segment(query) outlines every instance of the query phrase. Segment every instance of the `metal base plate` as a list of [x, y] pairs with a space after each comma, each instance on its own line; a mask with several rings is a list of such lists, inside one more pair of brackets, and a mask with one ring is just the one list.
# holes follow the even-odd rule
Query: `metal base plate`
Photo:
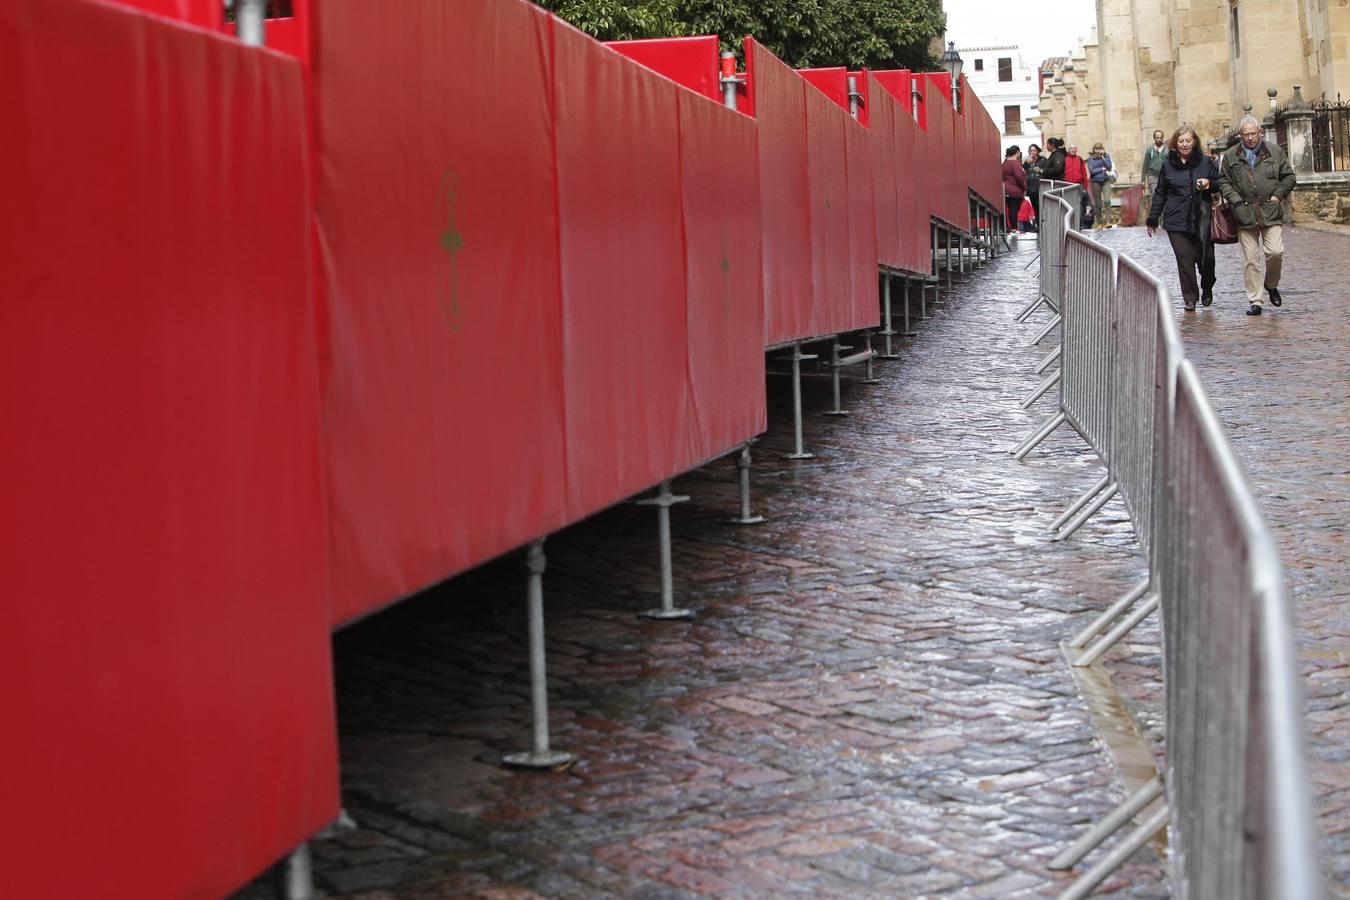
[[546, 770], [557, 772], [565, 771], [577, 762], [578, 758], [575, 754], [562, 751], [551, 750], [541, 754], [532, 751], [508, 754], [501, 759], [504, 765], [511, 768]]
[[[904, 358], [899, 354], [892, 353], [890, 354], [879, 354], [877, 359], [895, 360]], [[911, 332], [901, 333], [897, 332], [897, 336], [911, 336], [916, 333]]]
[[668, 610], [659, 608], [638, 613], [639, 618], [659, 620], [684, 620], [694, 618], [694, 611], [687, 609], [676, 608]]
[[784, 454], [782, 458], [793, 460], [803, 460], [815, 458], [815, 454], [810, 452], [803, 452], [801, 453], [794, 453]]
[[828, 411], [821, 414], [827, 416], [839, 417], [846, 416], [850, 414], [848, 410], [836, 410], [832, 411]]
[[726, 520], [731, 524], [750, 525], [759, 524], [766, 521], [765, 517], [756, 515], [746, 518], [738, 517]]

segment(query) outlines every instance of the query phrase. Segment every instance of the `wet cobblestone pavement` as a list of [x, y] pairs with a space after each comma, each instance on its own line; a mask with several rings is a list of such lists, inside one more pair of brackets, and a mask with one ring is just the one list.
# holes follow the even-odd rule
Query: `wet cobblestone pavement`
[[[1124, 796], [1121, 774], [1057, 645], [1090, 614], [1130, 588], [1145, 571], [1122, 507], [1113, 503], [1068, 543], [1047, 542], [1045, 525], [1100, 475], [1100, 465], [1077, 437], [1062, 429], [1020, 465], [1006, 454], [1049, 408], [1019, 409], [1044, 348], [1026, 349], [1036, 328], [1010, 320], [1035, 289], [1034, 243], [973, 274], [899, 349], [901, 360], [878, 363], [879, 384], [846, 387], [847, 418], [827, 418], [829, 379], [807, 380], [807, 443], [817, 459], [792, 463], [788, 380], [770, 378], [770, 430], [756, 450], [755, 505], [770, 521], [750, 528], [725, 523], [737, 506], [736, 471], [729, 458], [676, 481], [692, 502], [673, 508], [677, 601], [698, 611], [692, 622], [651, 622], [634, 614], [659, 602], [655, 512], [628, 504], [550, 538], [545, 589], [553, 744], [581, 756], [570, 772], [541, 774], [502, 769], [501, 754], [528, 746], [529, 720], [523, 565], [518, 554], [486, 566], [342, 633], [335, 639], [345, 806], [361, 827], [314, 845], [317, 883], [330, 896], [364, 900], [446, 897], [1051, 896], [1072, 877], [1047, 871], [1046, 861]], [[1289, 233], [1286, 311], [1254, 321], [1241, 316], [1239, 274], [1223, 260], [1218, 305], [1183, 327], [1188, 346], [1251, 471], [1283, 548], [1299, 610], [1329, 866], [1344, 880], [1347, 863], [1347, 591], [1347, 333], [1333, 276], [1350, 243], [1335, 234]], [[1150, 621], [1107, 659], [1146, 731], [1156, 730], [1159, 663], [1156, 624]], [[1101, 897], [1169, 896], [1163, 864], [1150, 846], [1101, 887]], [[1110, 232], [1106, 238], [1171, 280], [1170, 253], [1137, 230]]]

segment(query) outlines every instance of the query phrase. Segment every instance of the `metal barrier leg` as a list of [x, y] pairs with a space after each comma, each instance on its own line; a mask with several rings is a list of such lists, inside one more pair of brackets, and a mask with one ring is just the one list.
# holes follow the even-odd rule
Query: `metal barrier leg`
[[1039, 363], [1035, 369], [1035, 374], [1041, 374], [1055, 362], [1059, 359], [1062, 353], [1062, 345], [1058, 345]]
[[[944, 240], [944, 249], [945, 259], [944, 263], [946, 282], [946, 291], [950, 294], [953, 289], [953, 266], [951, 256], [951, 235], [950, 231], [944, 228], [943, 230]], [[935, 291], [935, 302], [937, 302], [937, 296]]]
[[800, 362], [817, 359], [815, 355], [801, 354], [801, 344], [793, 344], [792, 373], [795, 451], [784, 456], [789, 459], [808, 459], [813, 458], [815, 454], [804, 451], [803, 442], [801, 374]]
[[275, 895], [281, 900], [315, 900], [316, 896], [312, 873], [312, 856], [310, 846], [308, 842], [298, 846], [275, 871], [276, 875]]
[[1167, 825], [1169, 818], [1169, 811], [1164, 808], [1157, 812], [1128, 836], [1122, 844], [1114, 849], [1105, 857], [1058, 896], [1057, 900], [1080, 900], [1090, 894], [1092, 890]]
[[1094, 515], [1104, 507], [1119, 491], [1119, 486], [1118, 482], [1112, 482], [1104, 491], [1100, 492], [1090, 504], [1053, 535], [1052, 541], [1057, 542], [1065, 540], [1074, 533]]
[[1072, 868], [1084, 857], [1138, 814], [1163, 793], [1163, 783], [1160, 777], [1155, 776], [1145, 786], [1129, 797], [1069, 847], [1064, 850], [1047, 865], [1054, 871]]
[[1041, 341], [1057, 328], [1061, 323], [1063, 317], [1056, 315], [1038, 334], [1035, 339], [1031, 342], [1031, 346], [1039, 345]]
[[1108, 472], [1086, 492], [1069, 506], [1067, 510], [1054, 520], [1046, 530], [1050, 532], [1056, 531], [1111, 483], [1111, 474]]
[[1081, 649], [1090, 640], [1102, 632], [1140, 598], [1148, 593], [1152, 578], [1146, 577], [1142, 582], [1102, 613], [1066, 643], [1068, 648]]
[[550, 749], [543, 609], [542, 577], [546, 567], [546, 560], [542, 539], [530, 543], [527, 552], [528, 589], [527, 599], [532, 722], [532, 746], [530, 751], [503, 756], [503, 763], [510, 767], [559, 771], [572, 765], [577, 760], [574, 754]]
[[736, 464], [739, 471], [740, 495], [740, 516], [729, 520], [732, 524], [751, 525], [762, 523], [766, 520], [763, 516], [753, 514], [751, 502], [750, 485], [750, 478], [752, 463], [750, 443], [746, 443], [738, 455]]
[[689, 619], [693, 617], [692, 610], [675, 607], [673, 601], [673, 572], [670, 527], [670, 507], [678, 503], [687, 502], [691, 497], [674, 495], [671, 491], [671, 482], [667, 480], [661, 483], [657, 497], [639, 501], [637, 505], [648, 505], [657, 507], [660, 551], [661, 587], [662, 607], [640, 613], [640, 617], [661, 620]]
[[[883, 329], [880, 333], [884, 339], [884, 352], [881, 358], [888, 359], [896, 359], [901, 358], [894, 351], [892, 338], [898, 333], [893, 330], [892, 323], [892, 275], [888, 272], [883, 274]], [[906, 307], [906, 326], [908, 318], [908, 311]]]
[[1057, 370], [1042, 381], [1021, 403], [1022, 409], [1028, 409], [1046, 393], [1058, 383], [1061, 377], [1061, 371]]
[[1015, 448], [1011, 452], [1015, 459], [1022, 460], [1027, 454], [1044, 440], [1055, 430], [1067, 420], [1066, 414], [1061, 411], [1040, 426], [1020, 444]]
[[1043, 293], [1035, 299], [1031, 301], [1014, 317], [1014, 321], [1021, 323], [1030, 317], [1041, 304], [1046, 303], [1048, 298]]
[[965, 234], [959, 234], [957, 238], [958, 265], [961, 278], [963, 281], [967, 273], [967, 242]]
[[1154, 594], [1148, 601], [1137, 608], [1110, 631], [1082, 653], [1072, 664], [1076, 667], [1089, 666], [1121, 639], [1151, 613], [1160, 606], [1160, 597]]

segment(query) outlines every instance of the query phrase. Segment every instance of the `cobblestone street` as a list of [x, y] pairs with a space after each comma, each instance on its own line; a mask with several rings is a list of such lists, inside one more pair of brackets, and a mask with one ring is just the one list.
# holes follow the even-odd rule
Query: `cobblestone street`
[[[726, 523], [738, 506], [734, 456], [678, 480], [674, 490], [693, 499], [672, 509], [677, 603], [698, 611], [693, 621], [654, 622], [635, 615], [659, 603], [655, 511], [627, 504], [550, 538], [545, 589], [553, 744], [581, 757], [570, 771], [545, 774], [504, 770], [499, 757], [529, 744], [524, 565], [519, 554], [497, 561], [338, 634], [335, 641], [345, 807], [360, 827], [314, 845], [317, 883], [329, 896], [365, 900], [451, 897], [1051, 896], [1073, 877], [1046, 869], [1048, 860], [1117, 802], [1147, 765], [1110, 693], [1086, 700], [1057, 644], [1146, 571], [1122, 505], [1115, 501], [1067, 543], [1046, 540], [1047, 523], [1101, 475], [1100, 462], [1069, 429], [1061, 429], [1021, 464], [1007, 454], [1053, 406], [1049, 397], [1027, 412], [1018, 403], [1037, 381], [1031, 368], [1050, 346], [1027, 348], [1045, 314], [1022, 326], [1010, 320], [1037, 289], [1034, 241], [975, 273], [876, 369], [881, 383], [845, 387], [846, 418], [826, 417], [831, 383], [822, 373], [805, 382], [807, 462], [784, 461], [792, 440], [789, 379], [770, 376], [770, 431], [755, 448], [754, 505], [769, 521], [751, 528]], [[1252, 478], [1281, 546], [1298, 611], [1315, 779], [1331, 878], [1350, 882], [1350, 612], [1350, 329], [1341, 304], [1350, 238], [1287, 229], [1285, 309], [1245, 318], [1237, 247], [1221, 248], [1216, 306], [1183, 320], [1182, 336]], [[1106, 658], [1127, 703], [1156, 743], [1161, 673], [1156, 618]], [[1143, 849], [1101, 887], [1101, 897], [1170, 896], [1156, 846]], [[1177, 291], [1168, 242], [1125, 228], [1104, 233], [1103, 242], [1134, 256]], [[1124, 734], [1108, 750], [1102, 728]]]

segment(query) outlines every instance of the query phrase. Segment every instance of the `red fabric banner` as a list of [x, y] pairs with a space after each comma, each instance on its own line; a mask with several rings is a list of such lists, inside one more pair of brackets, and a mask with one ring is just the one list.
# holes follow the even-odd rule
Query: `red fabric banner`
[[308, 236], [309, 207], [302, 81], [297, 62], [119, 7], [73, 0], [12, 0], [0, 5], [0, 119], [15, 126], [5, 140], [6, 212], [0, 219], [0, 267], [8, 287], [0, 307], [0, 415], [6, 423], [0, 465], [9, 474], [0, 511], [0, 582], [8, 602], [0, 642], [0, 679], [6, 686], [7, 730], [0, 752], [7, 783], [4, 894], [18, 898], [220, 897], [228, 895], [337, 816], [337, 776], [327, 614], [324, 608], [319, 406]]

